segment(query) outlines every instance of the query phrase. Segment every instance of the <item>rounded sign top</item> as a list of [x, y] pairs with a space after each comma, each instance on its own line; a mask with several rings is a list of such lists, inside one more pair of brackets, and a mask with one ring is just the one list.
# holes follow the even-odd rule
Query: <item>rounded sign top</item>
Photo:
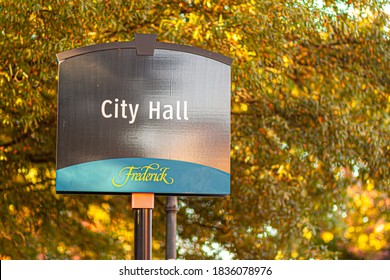
[[[152, 34], [136, 34], [136, 40], [129, 42], [118, 42], [98, 44], [74, 49], [63, 52], [57, 54], [57, 58], [59, 62], [77, 56], [89, 53], [107, 50], [124, 49], [137, 49], [138, 52], [143, 52], [147, 54], [140, 54], [143, 55], [148, 55], [149, 52], [144, 50], [147, 49], [152, 45], [153, 49], [158, 49], [182, 52], [184, 52], [206, 57], [220, 62], [226, 64], [230, 66], [233, 60], [229, 57], [220, 54], [195, 47], [163, 42], [156, 42], [156, 35]], [[153, 55], [153, 51], [152, 54], [149, 55]]]

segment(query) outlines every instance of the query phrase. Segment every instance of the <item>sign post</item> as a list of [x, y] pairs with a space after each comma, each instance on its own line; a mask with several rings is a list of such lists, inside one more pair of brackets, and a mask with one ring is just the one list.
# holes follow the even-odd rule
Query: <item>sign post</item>
[[132, 196], [132, 208], [134, 212], [134, 260], [152, 260], [152, 210], [154, 207], [154, 194], [146, 193], [134, 193]]
[[[232, 60], [225, 56], [194, 47], [158, 42], [155, 35], [135, 35], [135, 41], [95, 45], [67, 51], [57, 54], [59, 65], [56, 191], [61, 194], [89, 193], [96, 194], [132, 195], [132, 204], [135, 216], [136, 235], [150, 245], [152, 207], [138, 204], [139, 197], [149, 196], [149, 202], [153, 200], [151, 194], [165, 196], [227, 196], [230, 192], [230, 68]], [[166, 207], [168, 223], [174, 223], [177, 208], [175, 198], [168, 198]], [[150, 247], [143, 247], [136, 243], [135, 258], [151, 258]], [[175, 231], [172, 227], [167, 236], [167, 243], [174, 244]], [[168, 258], [175, 258], [175, 252], [166, 253]]]
[[177, 197], [175, 196], [168, 196], [166, 199], [165, 212], [166, 210], [166, 258], [167, 260], [176, 259], [176, 235], [177, 213], [178, 210], [177, 205]]

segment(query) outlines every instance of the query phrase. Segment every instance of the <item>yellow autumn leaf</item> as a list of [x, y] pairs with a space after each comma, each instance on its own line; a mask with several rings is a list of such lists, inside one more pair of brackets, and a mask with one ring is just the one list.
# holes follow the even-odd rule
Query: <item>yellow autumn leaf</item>
[[330, 231], [324, 231], [326, 232], [322, 232], [321, 235], [322, 240], [326, 243], [327, 243], [331, 242], [334, 238], [334, 237], [333, 233], [329, 232]]

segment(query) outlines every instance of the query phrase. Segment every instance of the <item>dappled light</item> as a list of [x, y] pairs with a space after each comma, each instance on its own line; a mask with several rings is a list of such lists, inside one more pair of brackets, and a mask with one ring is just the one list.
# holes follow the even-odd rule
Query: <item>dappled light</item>
[[[186, 259], [383, 259], [390, 258], [389, 186], [390, 180], [390, 105], [389, 16], [382, 10], [387, 1], [243, 1], [236, 0], [110, 1], [25, 1], [0, 1], [0, 259], [133, 259], [133, 217], [128, 196], [58, 195], [55, 191], [57, 99], [58, 67], [55, 54], [71, 49], [100, 43], [132, 41], [135, 33], [156, 33], [158, 41], [195, 46], [233, 58], [232, 71], [231, 120], [231, 195], [225, 198], [179, 197], [177, 258]], [[163, 259], [165, 254], [165, 228], [164, 197], [157, 197], [153, 214], [153, 259]]]

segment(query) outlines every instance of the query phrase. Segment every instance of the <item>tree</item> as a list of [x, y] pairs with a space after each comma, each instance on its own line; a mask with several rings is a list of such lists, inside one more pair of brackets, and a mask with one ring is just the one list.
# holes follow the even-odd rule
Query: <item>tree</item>
[[[112, 259], [132, 258], [132, 215], [127, 197], [55, 195], [55, 156], [57, 69], [55, 54], [73, 48], [99, 43], [134, 40], [134, 33], [158, 33], [158, 40], [200, 47], [234, 58], [232, 76], [231, 195], [226, 198], [179, 198], [179, 257], [184, 258], [219, 258], [224, 250], [236, 259], [315, 258], [375, 258], [389, 250], [389, 134], [389, 19], [384, 10], [385, 1], [327, 1], [321, 8], [317, 1], [199, 1], [133, 1], [124, 4], [120, 1], [15, 1], [0, 2], [1, 39], [0, 44], [0, 184], [1, 194], [0, 257], [18, 259], [53, 258]], [[154, 258], [162, 258], [164, 254], [164, 225], [163, 198], [158, 198], [154, 216]], [[354, 197], [362, 192], [372, 199], [362, 212]], [[381, 234], [372, 235], [365, 233], [372, 222], [381, 230]], [[360, 234], [348, 231], [357, 223], [360, 227]], [[366, 216], [371, 223], [360, 223]]]

